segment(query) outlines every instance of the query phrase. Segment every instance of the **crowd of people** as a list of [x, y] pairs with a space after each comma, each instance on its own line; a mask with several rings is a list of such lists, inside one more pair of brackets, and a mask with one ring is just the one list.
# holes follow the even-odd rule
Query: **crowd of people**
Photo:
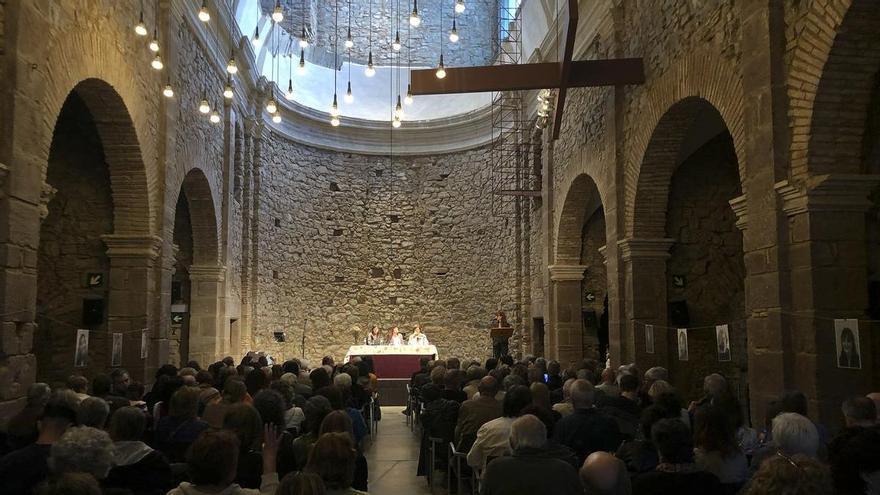
[[[880, 428], [877, 413], [879, 394], [848, 398], [840, 407], [844, 427], [838, 431], [808, 419], [806, 395], [792, 390], [766, 405], [767, 415], [756, 429], [747, 424], [745, 412], [721, 374], [705, 376], [703, 395], [686, 404], [669, 382], [666, 369], [655, 367], [642, 373], [634, 364], [610, 370], [589, 359], [562, 370], [560, 363], [539, 358], [516, 360], [508, 356], [484, 361], [423, 360], [410, 382], [414, 400], [404, 413], [418, 416], [422, 446], [417, 475], [444, 468], [446, 445], [463, 454], [465, 474], [484, 495], [546, 493], [588, 495], [713, 494], [860, 495], [880, 492]], [[249, 353], [237, 366], [230, 357], [204, 368], [194, 361], [179, 369], [168, 364], [159, 368], [148, 391], [122, 368], [90, 379], [74, 374], [62, 388], [37, 382], [28, 389], [25, 407], [10, 419], [1, 439], [0, 476], [3, 494], [90, 495], [105, 494], [170, 495], [356, 495], [368, 492], [369, 468], [362, 449], [371, 424], [366, 418], [378, 412], [374, 398], [379, 382], [368, 357], [337, 366], [329, 356], [311, 370], [303, 359], [273, 364], [264, 356]], [[441, 456], [428, 456], [433, 438], [441, 440]]]
[[767, 405], [767, 416], [755, 429], [748, 424], [745, 410], [730, 389], [727, 379], [718, 373], [704, 377], [703, 395], [687, 404], [670, 383], [667, 370], [657, 366], [642, 373], [634, 364], [607, 369], [588, 359], [563, 370], [558, 362], [533, 357], [518, 362], [508, 356], [484, 362], [454, 360], [422, 362], [422, 368], [410, 378], [418, 408], [403, 413], [420, 415], [422, 455], [418, 474], [423, 475], [447, 462], [442, 456], [430, 467], [429, 448], [438, 440], [464, 454], [470, 471], [463, 476], [476, 482], [482, 495], [510, 495], [538, 493], [604, 495], [702, 494], [859, 495], [880, 493], [880, 424], [877, 413], [880, 393], [848, 398], [840, 407], [844, 428], [832, 436], [828, 427], [809, 420], [807, 396], [797, 391], [788, 391]]
[[149, 393], [122, 368], [92, 377], [91, 383], [81, 375], [70, 376], [63, 388], [37, 383], [28, 388], [25, 407], [11, 418], [0, 442], [0, 491], [4, 494], [88, 495], [107, 494], [152, 495], [237, 495], [356, 495], [366, 493], [370, 473], [361, 448], [371, 425], [365, 420], [373, 409], [377, 381], [370, 359], [356, 359], [338, 366], [329, 357], [313, 369], [296, 359], [272, 365], [265, 356], [250, 353], [236, 366], [231, 356], [204, 369], [194, 361], [181, 368], [166, 364], [158, 369]]

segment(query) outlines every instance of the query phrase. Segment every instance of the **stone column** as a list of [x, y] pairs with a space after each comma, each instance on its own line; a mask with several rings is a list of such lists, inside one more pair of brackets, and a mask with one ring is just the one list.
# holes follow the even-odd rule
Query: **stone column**
[[225, 322], [224, 289], [226, 266], [219, 265], [193, 265], [189, 269], [191, 288], [189, 314], [190, 312], [189, 341], [189, 359], [197, 360], [201, 364], [214, 362], [222, 358], [229, 350], [229, 324]]
[[[625, 311], [623, 312], [625, 320], [619, 340], [610, 342], [612, 354], [621, 356], [621, 362], [636, 362], [641, 369], [645, 370], [653, 366], [667, 366], [669, 353], [666, 342], [667, 315], [667, 294], [666, 263], [670, 256], [669, 250], [675, 241], [667, 238], [645, 239], [628, 238], [618, 242], [619, 255], [623, 266]], [[645, 337], [645, 324], [654, 324], [654, 354], [646, 353]]]
[[843, 174], [812, 177], [803, 184], [794, 185], [786, 181], [778, 183], [776, 188], [782, 199], [783, 210], [789, 219], [790, 239], [789, 252], [792, 295], [791, 333], [786, 346], [792, 353], [794, 387], [804, 392], [811, 400], [811, 411], [818, 411], [818, 420], [829, 425], [840, 424], [839, 406], [845, 397], [869, 390], [873, 363], [870, 334], [873, 329], [863, 322], [860, 326], [861, 369], [842, 369], [838, 367], [833, 318], [866, 318], [867, 298], [867, 255], [865, 213], [871, 205], [868, 196], [880, 183], [880, 175], [847, 175]]
[[[123, 344], [122, 367], [128, 370], [133, 379], [146, 383], [146, 372], [149, 363], [140, 358], [141, 338], [141, 329], [147, 328], [151, 340], [156, 337], [157, 319], [153, 311], [157, 272], [156, 261], [159, 255], [162, 242], [161, 238], [153, 236], [140, 236], [109, 234], [101, 237], [107, 248], [107, 254], [110, 260], [108, 313], [108, 332], [113, 333], [123, 333]], [[157, 354], [154, 349], [150, 349], [147, 360], [151, 361], [155, 359]]]
[[549, 269], [553, 295], [552, 318], [553, 324], [551, 330], [555, 335], [555, 346], [548, 349], [548, 354], [559, 361], [563, 367], [567, 367], [571, 361], [576, 361], [583, 358], [582, 290], [581, 286], [585, 271], [587, 267], [583, 265], [550, 265]]

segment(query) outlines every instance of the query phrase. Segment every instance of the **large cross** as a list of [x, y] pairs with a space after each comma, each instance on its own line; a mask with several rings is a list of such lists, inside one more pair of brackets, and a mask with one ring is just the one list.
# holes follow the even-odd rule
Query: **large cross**
[[554, 113], [553, 140], [558, 139], [568, 89], [574, 87], [591, 87], [634, 84], [641, 84], [645, 80], [642, 58], [578, 61], [572, 61], [578, 21], [578, 0], [568, 0], [569, 14], [562, 61], [553, 63], [519, 64], [453, 68], [447, 68], [445, 79], [437, 79], [434, 69], [413, 70], [410, 76], [413, 95], [420, 95], [529, 90], [552, 88], [558, 88]]

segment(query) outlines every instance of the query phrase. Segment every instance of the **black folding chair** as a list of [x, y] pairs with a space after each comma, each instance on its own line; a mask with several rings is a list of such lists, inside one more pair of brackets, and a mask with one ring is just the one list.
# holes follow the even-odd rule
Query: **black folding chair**
[[438, 455], [442, 448], [444, 443], [442, 439], [437, 437], [429, 437], [430, 446], [428, 464], [428, 471], [427, 478], [431, 491], [433, 492], [435, 481], [435, 474], [437, 467]]
[[[457, 487], [455, 492], [459, 495], [464, 495], [464, 485], [465, 479], [469, 479], [469, 485], [473, 495], [473, 490], [476, 485], [476, 481], [474, 477], [474, 472], [467, 464], [467, 453], [457, 451], [453, 442], [449, 442], [449, 449], [447, 475], [447, 485], [449, 493], [452, 493], [452, 486]], [[453, 472], [455, 476], [455, 483], [453, 486]]]

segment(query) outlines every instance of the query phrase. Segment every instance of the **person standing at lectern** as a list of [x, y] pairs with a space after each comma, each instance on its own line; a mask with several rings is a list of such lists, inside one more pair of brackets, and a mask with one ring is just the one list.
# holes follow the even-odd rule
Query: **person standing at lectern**
[[429, 345], [428, 339], [424, 333], [422, 333], [420, 325], [416, 324], [408, 340], [408, 345], [412, 345], [423, 346]]
[[383, 342], [380, 332], [379, 326], [374, 325], [365, 340], [366, 345], [381, 345]]
[[402, 337], [399, 333], [398, 327], [395, 324], [392, 328], [386, 345], [397, 346], [403, 345], [403, 341]]

